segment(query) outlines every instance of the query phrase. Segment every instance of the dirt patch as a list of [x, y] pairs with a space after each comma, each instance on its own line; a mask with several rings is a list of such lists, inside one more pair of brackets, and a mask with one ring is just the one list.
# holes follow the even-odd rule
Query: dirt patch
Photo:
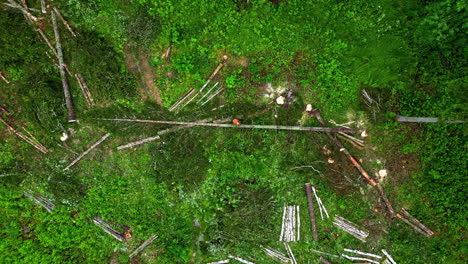
[[155, 84], [156, 75], [155, 75], [152, 67], [149, 63], [151, 56], [140, 48], [135, 54], [126, 44], [124, 47], [125, 63], [130, 72], [134, 75], [141, 80], [141, 86], [139, 92], [142, 96], [143, 100], [149, 98], [154, 101], [158, 104], [162, 106], [163, 105], [159, 90]]

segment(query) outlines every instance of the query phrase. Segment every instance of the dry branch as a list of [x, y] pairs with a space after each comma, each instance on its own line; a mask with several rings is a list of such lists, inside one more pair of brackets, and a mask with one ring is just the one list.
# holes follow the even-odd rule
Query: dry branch
[[19, 131], [18, 131], [15, 129], [10, 125], [2, 118], [0, 116], [0, 122], [4, 124], [7, 128], [8, 130], [24, 140], [25, 141], [40, 151], [44, 153], [47, 153], [49, 150], [46, 148], [40, 143], [34, 137], [30, 138]]
[[95, 104], [91, 92], [90, 92], [88, 87], [81, 74], [75, 74], [75, 78], [76, 78], [80, 87], [85, 98], [85, 100], [89, 106], [94, 106]]
[[139, 246], [134, 252], [129, 255], [129, 258], [133, 258], [138, 255], [147, 247], [156, 239], [158, 238], [158, 235], [153, 235]]
[[57, 15], [59, 18], [63, 23], [71, 34], [75, 37], [76, 37], [76, 35], [70, 26], [60, 13], [58, 9], [55, 7], [54, 6], [53, 10]]
[[133, 119], [114, 119], [100, 118], [97, 120], [129, 122], [150, 123], [162, 124], [183, 125], [204, 126], [209, 127], [232, 128], [264, 129], [275, 130], [307, 131], [316, 132], [352, 132], [355, 130], [353, 129], [330, 128], [326, 127], [312, 127], [290, 126], [268, 125], [248, 125], [244, 124], [240, 125], [222, 124], [208, 123], [186, 122], [172, 121], [145, 120]]
[[[40, 35], [43, 39], [46, 44], [47, 44], [50, 49], [54, 54], [57, 58], [59, 57], [57, 51], [53, 46], [48, 38], [42, 30], [43, 29], [37, 28], [36, 30]], [[59, 65], [58, 67], [60, 67]]]
[[62, 82], [64, 93], [66, 104], [68, 111], [68, 122], [76, 122], [73, 106], [71, 92], [70, 94], [68, 83], [66, 77], [65, 69], [61, 44], [60, 40], [60, 36], [57, 25], [55, 12], [51, 12], [51, 15], [54, 32], [56, 43], [56, 49], [59, 62], [61, 79], [62, 79]]
[[26, 196], [42, 207], [43, 207], [50, 213], [52, 213], [55, 207], [55, 205], [51, 202], [42, 196], [36, 193], [32, 193], [31, 191], [27, 190], [24, 191], [25, 196]]
[[312, 197], [312, 191], [310, 183], [306, 183], [305, 186], [307, 197], [309, 209], [309, 215], [310, 215], [312, 231], [313, 235], [313, 239], [316, 241], [318, 241], [318, 236], [316, 224], [316, 220], [314, 211], [314, 207]]
[[108, 133], [103, 136], [103, 137], [90, 147], [84, 152], [69, 164], [64, 170], [67, 170], [75, 164], [91, 151], [105, 140], [110, 136], [110, 133]]
[[2, 73], [1, 71], [0, 73], [0, 77], [5, 83], [9, 84], [10, 82]]
[[383, 188], [380, 183], [376, 183], [378, 184], [376, 185], [382, 198], [384, 201], [386, 206], [392, 217], [396, 216], [393, 208], [384, 191]]

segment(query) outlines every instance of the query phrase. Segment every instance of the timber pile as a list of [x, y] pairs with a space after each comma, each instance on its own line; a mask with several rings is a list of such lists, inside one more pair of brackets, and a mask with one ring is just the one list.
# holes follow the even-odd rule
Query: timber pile
[[[174, 111], [178, 112], [191, 102], [198, 96], [202, 94], [202, 92], [206, 87], [213, 79], [219, 71], [226, 63], [228, 57], [225, 54], [222, 61], [217, 67], [208, 79], [206, 83], [199, 89], [191, 88], [178, 99], [169, 109], [170, 112]], [[205, 104], [210, 100], [213, 98], [222, 91], [222, 87], [221, 89], [216, 90], [213, 94], [209, 95], [207, 100], [203, 102], [200, 101], [200, 104], [204, 105]], [[217, 84], [214, 85], [210, 91], [214, 89]], [[209, 92], [208, 91], [205, 95], [209, 94]]]
[[408, 211], [404, 208], [401, 209], [401, 214], [397, 214], [396, 216], [414, 229], [418, 232], [425, 236], [429, 238], [436, 233], [434, 233], [434, 232], [424, 225], [417, 219], [410, 215]]
[[158, 234], [157, 236], [156, 234], [152, 236], [144, 242], [133, 252], [129, 255], [129, 258], [133, 258], [138, 255], [147, 247], [152, 244], [154, 240], [158, 238]]
[[280, 236], [279, 241], [287, 242], [298, 241], [300, 240], [300, 217], [299, 206], [285, 206], [283, 209], [282, 227]]
[[37, 204], [44, 208], [50, 213], [52, 213], [55, 207], [55, 205], [50, 201], [41, 195], [33, 192], [29, 190], [25, 190], [24, 192], [25, 196], [32, 200], [33, 201]]
[[[95, 224], [107, 233], [116, 239], [120, 241], [122, 241], [129, 236], [130, 228], [131, 227], [129, 227], [114, 223], [111, 221], [103, 219], [100, 217], [96, 217], [93, 219], [93, 223]], [[123, 232], [118, 230], [117, 231], [117, 227], [122, 228]]]
[[369, 232], [365, 230], [363, 230], [358, 226], [355, 224], [344, 218], [339, 216], [335, 216], [333, 223], [334, 225], [348, 233], [355, 237], [363, 242], [366, 242], [366, 238], [369, 236]]

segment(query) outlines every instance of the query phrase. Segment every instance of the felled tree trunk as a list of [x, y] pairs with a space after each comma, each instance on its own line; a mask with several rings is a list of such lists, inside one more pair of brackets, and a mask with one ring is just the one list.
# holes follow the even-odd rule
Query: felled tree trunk
[[312, 190], [311, 185], [310, 183], [306, 183], [305, 186], [307, 197], [309, 209], [309, 213], [311, 221], [311, 225], [313, 234], [313, 239], [316, 241], [318, 241], [318, 236], [316, 224], [316, 219], [314, 210], [314, 206], [312, 196]]
[[64, 64], [62, 49], [60, 40], [60, 36], [56, 20], [56, 16], [55, 12], [51, 12], [51, 15], [54, 32], [55, 37], [56, 41], [56, 50], [59, 62], [59, 67], [64, 93], [66, 104], [68, 111], [68, 122], [75, 122], [76, 120], [72, 101], [72, 97], [69, 88], [66, 76], [65, 67], [65, 62]]

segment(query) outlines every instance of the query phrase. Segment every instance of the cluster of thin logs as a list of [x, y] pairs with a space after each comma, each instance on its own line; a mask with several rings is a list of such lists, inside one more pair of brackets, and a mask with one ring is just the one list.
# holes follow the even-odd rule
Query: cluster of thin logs
[[138, 248], [129, 255], [129, 258], [133, 258], [138, 255], [147, 247], [152, 244], [154, 240], [158, 238], [158, 235], [154, 234], [156, 235], [153, 235], [148, 239], [141, 244]]
[[0, 73], [0, 77], [5, 83], [9, 84], [10, 82], [2, 73], [1, 71]]
[[33, 192], [29, 190], [25, 190], [24, 192], [25, 196], [29, 198], [36, 203], [47, 210], [50, 213], [52, 213], [55, 207], [55, 205], [50, 201], [39, 194]]
[[[227, 56], [225, 56], [222, 61], [214, 71], [208, 79], [206, 83], [198, 90], [198, 89], [191, 88], [178, 99], [169, 109], [169, 111], [174, 111], [178, 112], [195, 99], [204, 89], [212, 80], [216, 75], [220, 69], [224, 66], [226, 62]], [[221, 92], [220, 90], [218, 93]]]
[[229, 258], [234, 259], [242, 263], [247, 264], [255, 264], [255, 263], [248, 261], [239, 257], [234, 256], [230, 255], [229, 254]]
[[348, 233], [352, 235], [358, 239], [364, 242], [366, 242], [366, 238], [369, 236], [369, 232], [364, 230], [360, 229], [360, 227], [355, 224], [344, 218], [339, 216], [335, 216], [333, 223], [334, 225]]
[[[345, 252], [352, 253], [358, 255], [358, 257], [355, 257], [344, 254], [342, 254], [343, 257], [348, 259], [351, 260], [355, 260], [364, 261], [372, 263], [379, 264], [379, 261], [376, 260], [382, 260], [382, 256], [377, 255], [375, 254], [363, 252], [356, 250], [349, 249], [345, 248], [344, 250]], [[365, 258], [363, 257], [359, 257], [361, 256], [365, 256]], [[374, 259], [369, 259], [368, 257], [372, 258]]]
[[390, 254], [384, 249], [381, 250], [382, 252], [386, 257], [386, 258], [382, 264], [397, 264]]
[[4, 120], [4, 119], [0, 117], [0, 122], [4, 124], [10, 132], [14, 133], [16, 135], [37, 149], [43, 153], [47, 153], [49, 150], [45, 147], [30, 133], [29, 133], [26, 129], [22, 128], [29, 136], [26, 135], [19, 131], [15, 129]]
[[103, 136], [103, 137], [90, 147], [84, 152], [80, 155], [67, 166], [64, 170], [68, 170], [69, 169], [79, 161], [86, 155], [100, 144], [110, 136], [110, 133], [108, 133]]
[[75, 77], [78, 82], [79, 85], [85, 98], [86, 103], [90, 106], [94, 106], [95, 104], [95, 103], [90, 92], [88, 87], [81, 74], [75, 74]]
[[432, 231], [418, 220], [411, 215], [410, 216], [409, 212], [404, 208], [401, 209], [401, 214], [396, 214], [397, 217], [402, 220], [407, 224], [409, 225], [418, 232], [425, 236], [429, 238], [430, 237], [436, 233]]
[[[125, 234], [131, 229], [129, 227], [117, 224], [112, 222], [108, 220], [103, 219], [100, 217], [96, 217], [93, 219], [93, 223], [95, 224], [107, 233], [116, 239], [122, 242], [125, 238]], [[119, 232], [115, 226], [117, 226], [121, 228], [125, 232]], [[113, 225], [115, 225], [114, 226], [110, 226]]]
[[266, 254], [275, 259], [281, 262], [287, 263], [290, 262], [290, 258], [287, 257], [283, 254], [278, 251], [274, 250], [274, 249], [262, 247]]
[[290, 260], [291, 264], [297, 264], [297, 262], [293, 253], [288, 243], [285, 242], [283, 243], [286, 251]]
[[282, 227], [280, 236], [279, 241], [287, 242], [296, 241], [300, 241], [300, 215], [299, 206], [285, 206], [283, 209]]
[[319, 207], [321, 218], [323, 221], [324, 219], [323, 213], [325, 213], [326, 218], [329, 218], [329, 216], [328, 212], [322, 202], [321, 198], [319, 198], [316, 192], [315, 186], [314, 188], [312, 185], [312, 190], [316, 199], [317, 203]]
[[203, 96], [195, 103], [202, 106], [209, 102], [210, 101], [216, 96], [224, 90], [224, 87], [220, 86], [217, 90], [214, 89], [218, 86], [219, 82], [216, 82], [207, 92], [203, 94], [203, 91], [205, 87], [202, 87], [199, 92]]

